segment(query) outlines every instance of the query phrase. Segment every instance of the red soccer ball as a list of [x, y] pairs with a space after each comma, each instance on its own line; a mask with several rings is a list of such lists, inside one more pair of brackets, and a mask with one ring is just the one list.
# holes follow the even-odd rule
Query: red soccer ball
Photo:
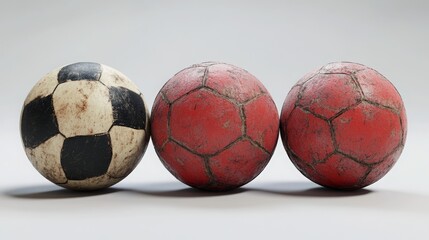
[[152, 139], [156, 151], [163, 164], [177, 179], [190, 186], [204, 190], [219, 191], [234, 189], [251, 181], [264, 169], [273, 154], [278, 138], [279, 121], [278, 112], [272, 98], [261, 82], [245, 70], [228, 64], [208, 62], [189, 67], [184, 69], [171, 78], [162, 88], [156, 98], [152, 109], [151, 120]]
[[393, 166], [399, 157], [404, 147], [407, 131], [407, 120], [404, 106], [399, 93], [395, 88], [386, 78], [376, 71], [366, 66], [354, 63], [342, 62], [329, 64], [304, 76], [291, 90], [286, 98], [281, 113], [280, 122], [280, 131], [284, 146], [291, 160], [302, 174], [314, 182], [329, 188], [354, 190], [362, 188], [375, 182], [383, 177]]

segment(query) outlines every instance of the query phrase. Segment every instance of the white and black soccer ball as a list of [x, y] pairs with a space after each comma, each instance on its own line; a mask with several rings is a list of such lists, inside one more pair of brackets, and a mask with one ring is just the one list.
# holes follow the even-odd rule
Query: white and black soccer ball
[[21, 116], [21, 135], [27, 156], [35, 168], [46, 178], [52, 182], [63, 187], [76, 190], [94, 190], [108, 187], [120, 181], [133, 171], [142, 157], [147, 147], [149, 139], [149, 114], [143, 96], [134, 83], [117, 70], [101, 64], [88, 62], [82, 62], [65, 66], [52, 71], [42, 78], [31, 90], [24, 103]]

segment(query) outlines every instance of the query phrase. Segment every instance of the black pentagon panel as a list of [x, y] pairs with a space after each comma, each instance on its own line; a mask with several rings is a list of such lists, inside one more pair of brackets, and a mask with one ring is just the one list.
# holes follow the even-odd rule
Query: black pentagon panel
[[26, 105], [23, 110], [21, 118], [21, 133], [23, 141], [25, 147], [30, 148], [34, 148], [59, 133], [57, 121], [54, 110], [52, 99], [52, 95], [44, 97], [39, 97], [35, 99]]
[[110, 87], [110, 97], [112, 102], [113, 114], [114, 121], [113, 125], [116, 125], [128, 127], [136, 129], [144, 129], [146, 122], [146, 115], [145, 106], [143, 100], [140, 95], [128, 89], [121, 87]]
[[88, 62], [78, 62], [80, 63], [76, 63], [68, 65], [64, 67], [59, 71], [58, 76], [58, 81], [59, 83], [63, 83], [67, 81], [73, 81], [82, 80], [97, 81], [99, 80], [102, 72], [102, 68], [100, 64], [96, 63]]
[[108, 134], [102, 134], [104, 135], [86, 136], [78, 136], [65, 139], [61, 153], [61, 164], [68, 180], [82, 180], [103, 175], [107, 172], [112, 158], [112, 151], [110, 138]]

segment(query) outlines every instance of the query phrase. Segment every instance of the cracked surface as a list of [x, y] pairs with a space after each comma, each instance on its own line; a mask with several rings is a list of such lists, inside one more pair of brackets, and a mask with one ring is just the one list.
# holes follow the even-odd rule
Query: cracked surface
[[170, 119], [171, 137], [182, 143], [200, 154], [212, 154], [225, 147], [232, 141], [242, 135], [241, 128], [242, 122], [240, 116], [238, 107], [229, 101], [214, 95], [210, 92], [202, 89], [187, 95], [187, 98], [182, 98], [174, 104], [172, 106]]
[[[357, 103], [362, 97], [358, 90], [356, 91], [358, 87], [353, 81], [350, 76], [342, 74], [337, 74], [333, 75], [321, 75], [306, 84], [303, 88], [301, 95], [302, 96], [298, 103], [303, 108], [329, 119], [337, 113]], [[331, 94], [337, 88], [341, 89], [341, 94]]]
[[364, 163], [372, 163], [379, 162], [386, 154], [391, 152], [396, 146], [401, 143], [402, 132], [398, 116], [391, 112], [376, 107], [370, 104], [362, 103], [358, 106], [349, 110], [333, 120], [333, 127], [335, 131], [335, 138], [338, 144], [339, 150], [358, 159]]
[[[379, 180], [393, 167], [400, 155], [404, 146], [407, 132], [407, 120], [402, 100], [397, 90], [386, 78], [374, 70], [360, 64], [345, 62], [327, 64], [318, 70], [311, 72], [299, 80], [289, 93], [284, 102], [280, 119], [280, 130], [283, 143], [288, 154], [294, 165], [309, 179], [321, 185], [332, 188], [352, 190], [362, 188]], [[323, 127], [326, 120], [327, 126]]]
[[194, 65], [181, 71], [168, 81], [160, 91], [157, 96], [152, 109], [152, 136], [155, 149], [162, 162], [171, 173], [182, 182], [196, 188], [214, 191], [223, 191], [238, 187], [250, 181], [260, 173], [269, 161], [276, 145], [278, 136], [278, 113], [274, 103], [263, 85], [253, 76], [244, 70], [228, 64], [213, 62], [206, 62]]
[[169, 133], [168, 131], [169, 127], [168, 120], [168, 114], [170, 110], [170, 106], [162, 97], [162, 95], [158, 95], [154, 101], [158, 103], [154, 109], [152, 110], [152, 114], [151, 118], [153, 119], [157, 119], [156, 121], [152, 120], [151, 119], [152, 139], [153, 143], [158, 146], [162, 146], [165, 144], [169, 137]]
[[162, 87], [162, 91], [168, 102], [172, 103], [192, 90], [202, 87], [205, 73], [206, 69], [205, 67], [198, 67], [186, 69], [180, 72], [173, 77], [177, 81], [170, 81]]
[[252, 75], [242, 69], [230, 65], [222, 64], [217, 64], [209, 67], [209, 73], [207, 79], [206, 86], [215, 90], [224, 96], [234, 99], [239, 102], [242, 103], [253, 98], [259, 94], [263, 92], [267, 92], [260, 82]]
[[192, 186], [199, 188], [209, 185], [212, 180], [206, 169], [204, 158], [185, 149], [174, 142], [171, 141], [166, 144], [161, 152], [158, 153], [163, 163], [166, 167], [175, 177], [184, 182]]
[[315, 165], [315, 170], [319, 175], [319, 184], [326, 186], [334, 186], [337, 188], [347, 189], [351, 186], [355, 186], [361, 181], [362, 173], [365, 173], [368, 169], [368, 167], [358, 163], [347, 157], [343, 155], [339, 154], [334, 154], [325, 161], [325, 162]]
[[[250, 141], [243, 140], [237, 142], [229, 148], [212, 157], [209, 162], [210, 168], [213, 173], [217, 177], [219, 185], [241, 186], [258, 175], [263, 169], [267, 163], [267, 158], [270, 158], [269, 154], [261, 149], [256, 147], [250, 143]], [[253, 158], [248, 158], [250, 154]], [[254, 174], [249, 176], [249, 172]]]
[[301, 159], [307, 163], [319, 162], [326, 158], [326, 156], [334, 151], [334, 147], [331, 138], [331, 134], [329, 126], [325, 120], [318, 118], [311, 114], [297, 107], [291, 114], [286, 129], [288, 136], [294, 136], [288, 138], [288, 145]]
[[402, 109], [403, 103], [397, 91], [393, 85], [383, 76], [374, 70], [370, 69], [366, 69], [355, 74], [356, 78], [360, 85], [364, 94], [366, 100], [384, 106], [389, 107], [393, 109], [398, 112]]
[[246, 118], [245, 126], [253, 126], [246, 129], [246, 135], [262, 146], [267, 152], [273, 152], [276, 145], [277, 139], [278, 134], [279, 124], [272, 123], [273, 119], [278, 119], [278, 114], [274, 103], [270, 104], [265, 104], [273, 101], [269, 95], [264, 95], [255, 100], [250, 102], [244, 106], [245, 120]]

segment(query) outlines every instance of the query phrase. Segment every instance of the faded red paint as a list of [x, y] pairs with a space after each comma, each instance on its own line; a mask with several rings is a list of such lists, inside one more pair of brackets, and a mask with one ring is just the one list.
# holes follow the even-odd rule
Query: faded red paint
[[279, 124], [273, 124], [273, 120], [278, 119], [278, 113], [275, 105], [272, 101], [271, 96], [265, 95], [260, 97], [255, 100], [250, 102], [244, 106], [244, 113], [246, 120], [246, 126], [247, 124], [246, 132], [248, 136], [263, 147], [270, 152], [274, 151], [277, 142], [279, 129]]
[[186, 182], [190, 185], [197, 187], [205, 186], [210, 183], [210, 178], [208, 174], [205, 170], [204, 160], [201, 157], [186, 150], [175, 143], [170, 141], [166, 144], [162, 150], [158, 153], [164, 161], [162, 161], [169, 171], [177, 178], [184, 182]]
[[398, 99], [398, 93], [394, 86], [383, 76], [377, 72], [371, 69], [367, 69], [356, 73], [356, 77], [362, 89], [364, 95], [366, 100], [385, 106], [390, 107], [398, 111], [402, 109], [403, 103], [400, 97]]
[[233, 186], [240, 186], [248, 182], [259, 174], [259, 172], [263, 170], [267, 162], [266, 161], [270, 156], [269, 154], [263, 151], [263, 150], [252, 145], [249, 141], [244, 140], [236, 143], [216, 156], [212, 157], [209, 162], [211, 170], [216, 178], [219, 185], [223, 187]]
[[338, 150], [348, 155], [352, 156], [366, 164], [376, 163], [382, 161], [384, 157], [390, 153], [401, 143], [402, 133], [399, 116], [392, 112], [364, 102], [357, 106], [347, 111], [332, 121], [335, 132], [335, 137], [338, 144]]
[[365, 66], [361, 64], [349, 62], [334, 62], [326, 65], [322, 67], [319, 71], [319, 73], [326, 74], [336, 74], [334, 73], [343, 74], [347, 74], [349, 75], [368, 68], [368, 67]]
[[335, 150], [331, 136], [330, 128], [327, 121], [317, 117], [307, 111], [305, 111], [300, 108], [296, 108], [291, 114], [286, 128], [289, 137], [288, 144], [295, 154], [303, 161], [309, 164], [315, 162], [319, 162], [323, 160]]
[[163, 86], [163, 92], [168, 100], [169, 102], [173, 102], [187, 93], [202, 86], [202, 82], [204, 74], [205, 68], [203, 67], [197, 67], [195, 68], [185, 69], [177, 73], [173, 78], [178, 80], [176, 81], [172, 81], [168, 84]]
[[[291, 112], [293, 111], [296, 105], [296, 99], [298, 99], [298, 95], [300, 90], [300, 86], [295, 85], [289, 92], [282, 106], [282, 111], [283, 115], [289, 117]], [[284, 120], [286, 120], [285, 118]]]
[[[311, 111], [328, 119], [332, 117], [339, 112], [357, 103], [361, 99], [361, 95], [357, 89], [356, 85], [353, 81], [350, 76], [343, 74], [327, 74], [325, 75], [321, 75], [306, 84], [302, 91], [302, 97], [298, 103], [303, 108]], [[341, 89], [341, 94], [333, 95], [332, 92], [336, 89]]]
[[155, 116], [151, 116], [152, 118], [157, 119], [157, 121], [153, 121], [152, 124], [152, 129], [156, 131], [156, 135], [155, 136], [152, 132], [152, 139], [153, 143], [159, 146], [163, 146], [163, 144], [167, 142], [168, 138], [168, 132], [166, 127], [164, 126], [167, 126], [167, 118], [169, 109], [169, 105], [166, 101], [162, 99], [161, 95], [158, 95], [154, 101], [158, 103], [156, 107], [156, 110], [152, 110], [152, 113], [156, 115]]
[[255, 77], [244, 70], [231, 65], [225, 64], [217, 64], [209, 67], [210, 74], [207, 75], [206, 86], [215, 90], [221, 94], [238, 102], [242, 103], [251, 99], [255, 97], [263, 92], [268, 92], [265, 88]]
[[[249, 182], [257, 176], [269, 162], [276, 145], [278, 137], [279, 118], [275, 104], [265, 88], [256, 78], [246, 71], [228, 64], [208, 62], [196, 65], [181, 71], [168, 81], [159, 92], [152, 109], [151, 130], [154, 147], [161, 160], [168, 170], [179, 180], [193, 187], [214, 191], [222, 191], [236, 188]], [[161, 99], [160, 95], [164, 95], [167, 100]]]
[[399, 147], [392, 153], [379, 163], [373, 166], [377, 166], [372, 168], [371, 172], [368, 175], [366, 179], [367, 183], [368, 182], [376, 181], [385, 175], [393, 166], [402, 153], [403, 147]]
[[407, 137], [407, 128], [408, 124], [406, 115], [406, 111], [404, 107], [402, 106], [401, 112], [400, 114], [401, 120], [402, 132], [403, 130], [402, 135], [402, 145], [404, 145]]
[[242, 135], [241, 129], [242, 123], [239, 112], [239, 108], [231, 102], [226, 99], [216, 95], [206, 89], [202, 89], [186, 96], [177, 101], [172, 107], [170, 119], [171, 137], [187, 146], [187, 147], [200, 154], [214, 154], [224, 148]]
[[361, 179], [362, 174], [365, 174], [368, 169], [368, 167], [357, 162], [343, 155], [338, 154], [334, 154], [325, 161], [321, 163], [315, 165], [315, 170], [319, 176], [318, 183], [324, 186], [334, 186], [337, 188], [347, 188], [354, 185], [358, 184]]
[[299, 80], [289, 93], [283, 105], [280, 120], [280, 130], [284, 146], [290, 158], [296, 167], [309, 179], [323, 186], [340, 189], [358, 189], [374, 183], [384, 176], [393, 166], [399, 157], [405, 144], [407, 125], [405, 110], [401, 97], [393, 85], [384, 77], [376, 71], [361, 64], [341, 62], [329, 64]]

